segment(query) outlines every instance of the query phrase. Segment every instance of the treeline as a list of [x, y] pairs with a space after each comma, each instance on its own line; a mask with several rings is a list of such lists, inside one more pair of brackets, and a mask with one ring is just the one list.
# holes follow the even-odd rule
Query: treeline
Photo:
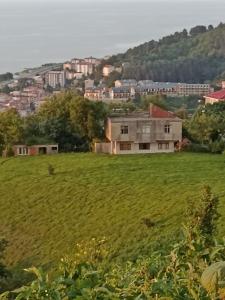
[[11, 80], [13, 79], [13, 74], [8, 72], [9, 73], [1, 74], [0, 75], [0, 82]]
[[174, 34], [163, 38], [158, 41], [153, 40], [132, 49], [129, 49], [126, 53], [112, 56], [107, 62], [116, 66], [124, 64], [122, 75], [123, 79], [134, 78], [138, 80], [148, 79], [156, 81], [162, 81], [196, 83], [202, 83], [224, 77], [225, 63], [225, 24], [220, 23], [215, 29], [212, 25], [207, 27], [203, 26], [196, 26], [188, 32], [185, 28], [182, 32], [177, 32]]
[[33, 144], [54, 143], [58, 143], [60, 147], [60, 151], [66, 152], [69, 151], [86, 151], [90, 150], [91, 144], [94, 139], [99, 139], [104, 137], [104, 122], [106, 115], [106, 109], [103, 103], [92, 102], [80, 96], [70, 92], [66, 92], [50, 98], [42, 105], [38, 112], [25, 118], [20, 117], [16, 110], [13, 109], [0, 113], [0, 152], [6, 151], [5, 155], [10, 155], [12, 151], [12, 146], [17, 143], [23, 143], [29, 145]]
[[[34, 275], [35, 279], [29, 284], [13, 291], [6, 292], [0, 296], [2, 300], [18, 299], [23, 300], [39, 300], [43, 299], [56, 300], [89, 300], [93, 299], [106, 300], [138, 299], [143, 300], [184, 299], [188, 300], [197, 299], [205, 300], [216, 299], [224, 299], [225, 245], [223, 240], [215, 240], [219, 215], [218, 211], [219, 199], [213, 195], [209, 187], [205, 186], [200, 196], [196, 199], [189, 200], [186, 212], [185, 223], [180, 231], [175, 234], [174, 240], [161, 240], [152, 248], [147, 257], [140, 257], [135, 261], [131, 261], [114, 265], [111, 261], [106, 238], [97, 237], [85, 242], [77, 243], [74, 251], [68, 255], [64, 255], [57, 270], [52, 271], [50, 276], [41, 269], [33, 268], [27, 269], [26, 272]], [[150, 231], [153, 224], [149, 219], [146, 225]], [[3, 279], [10, 284], [10, 277]]]

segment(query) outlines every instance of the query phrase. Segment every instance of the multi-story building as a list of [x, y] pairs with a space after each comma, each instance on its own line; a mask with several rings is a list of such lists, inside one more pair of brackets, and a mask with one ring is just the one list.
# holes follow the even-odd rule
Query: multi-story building
[[106, 89], [98, 87], [90, 87], [86, 89], [85, 88], [85, 92], [84, 97], [92, 101], [103, 101], [107, 99], [108, 99], [108, 93]]
[[104, 77], [108, 77], [115, 69], [115, 67], [111, 65], [105, 65], [103, 68], [103, 75]]
[[182, 120], [177, 117], [172, 113], [164, 110], [152, 104], [148, 113], [133, 113], [128, 115], [110, 116], [107, 121], [106, 131], [107, 143], [95, 143], [95, 150], [97, 153], [102, 152], [113, 154], [136, 154], [140, 153], [144, 154], [149, 153], [160, 153], [164, 152], [167, 153], [174, 152], [177, 145], [179, 145], [182, 140]]
[[131, 99], [135, 97], [135, 89], [131, 87], [114, 87], [109, 90], [109, 97], [111, 100], [115, 100], [117, 99], [122, 101], [123, 100], [127, 101], [125, 100]]
[[208, 84], [192, 84], [182, 83], [178, 83], [176, 87], [176, 91], [177, 95], [184, 96], [195, 95], [202, 96], [210, 93], [214, 91], [214, 89]]
[[66, 79], [65, 75], [65, 71], [51, 71], [47, 73], [45, 79], [46, 77], [46, 84], [52, 87], [53, 88], [60, 87], [64, 87], [66, 82], [65, 79]]

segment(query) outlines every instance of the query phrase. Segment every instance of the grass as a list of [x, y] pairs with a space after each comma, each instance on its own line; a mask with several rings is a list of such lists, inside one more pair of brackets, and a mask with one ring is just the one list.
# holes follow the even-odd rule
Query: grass
[[[71, 251], [76, 242], [94, 237], [101, 237], [105, 236], [108, 240], [114, 257], [120, 259], [134, 258], [137, 254], [146, 254], [152, 242], [160, 237], [165, 237], [169, 236], [179, 229], [184, 219], [186, 200], [193, 198], [197, 200], [201, 193], [200, 189], [205, 184], [209, 184], [212, 188], [214, 193], [220, 195], [220, 212], [222, 216], [220, 221], [219, 230], [220, 236], [225, 235], [225, 167], [225, 156], [219, 155], [182, 153], [178, 154], [118, 156], [96, 155], [90, 154], [62, 154], [54, 156], [26, 157], [15, 158], [5, 161], [0, 158], [0, 235], [5, 237], [9, 242], [6, 254], [6, 263], [12, 266], [19, 265], [26, 266], [52, 263], [59, 259], [62, 255]], [[49, 176], [48, 171], [49, 163], [55, 168], [55, 175]], [[146, 226], [146, 218], [153, 222], [155, 226]]]

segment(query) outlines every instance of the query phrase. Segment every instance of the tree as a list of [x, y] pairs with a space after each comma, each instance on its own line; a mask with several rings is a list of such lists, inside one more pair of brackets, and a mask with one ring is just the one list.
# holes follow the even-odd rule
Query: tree
[[20, 141], [23, 135], [23, 122], [17, 111], [15, 109], [11, 109], [0, 113], [0, 150], [6, 150], [6, 155], [11, 148], [14, 144]]

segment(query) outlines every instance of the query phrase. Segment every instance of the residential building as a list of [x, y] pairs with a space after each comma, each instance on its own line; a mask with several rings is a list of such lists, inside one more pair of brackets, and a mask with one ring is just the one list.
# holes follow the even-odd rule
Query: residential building
[[180, 96], [184, 96], [195, 95], [201, 96], [205, 95], [214, 91], [214, 89], [208, 84], [192, 84], [182, 83], [178, 83], [176, 87], [176, 94]]
[[13, 149], [14, 151], [14, 155], [17, 156], [33, 156], [45, 154], [57, 154], [58, 152], [58, 144], [53, 144], [49, 145], [30, 145], [32, 146], [24, 145], [14, 145]]
[[46, 74], [46, 84], [52, 87], [52, 88], [63, 87], [65, 86], [65, 82], [66, 78], [65, 75], [65, 71], [51, 71]]
[[219, 91], [217, 91], [213, 93], [211, 93], [206, 96], [204, 96], [205, 102], [205, 104], [213, 104], [218, 102], [225, 101], [225, 89]]
[[101, 62], [101, 60], [93, 57], [92, 56], [90, 57], [84, 58], [84, 61], [88, 63], [90, 63], [96, 66], [100, 64]]
[[106, 131], [107, 143], [95, 143], [95, 152], [99, 153], [103, 152], [113, 154], [136, 154], [140, 153], [144, 154], [149, 153], [170, 153], [175, 151], [177, 145], [181, 144], [182, 138], [182, 120], [177, 117], [172, 113], [164, 110], [154, 105], [150, 105], [149, 112], [125, 114], [123, 115], [117, 115], [109, 117], [107, 121]]
[[119, 88], [122, 87], [136, 87], [137, 85], [137, 81], [133, 79], [130, 79], [126, 80], [116, 80], [115, 83], [115, 87]]
[[86, 89], [85, 88], [85, 92], [84, 97], [92, 101], [105, 101], [103, 100], [108, 99], [108, 93], [106, 89], [98, 87], [91, 87]]
[[103, 68], [103, 75], [104, 77], [108, 77], [115, 69], [115, 67], [111, 65], [105, 65]]
[[222, 81], [222, 89], [225, 89], [225, 81]]
[[134, 88], [126, 87], [114, 87], [109, 90], [109, 97], [111, 100], [115, 100], [117, 99], [122, 101], [126, 101], [135, 97], [135, 90]]

